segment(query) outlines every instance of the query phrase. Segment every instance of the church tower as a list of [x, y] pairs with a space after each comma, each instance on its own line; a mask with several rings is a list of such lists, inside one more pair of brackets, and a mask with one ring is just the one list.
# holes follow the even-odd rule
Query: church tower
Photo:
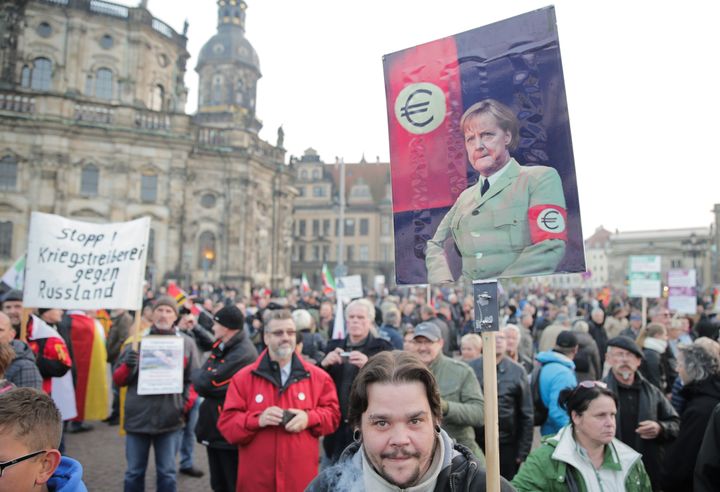
[[238, 130], [257, 134], [262, 125], [255, 115], [256, 92], [257, 82], [261, 76], [258, 55], [245, 36], [245, 18], [247, 6], [244, 0], [218, 0], [218, 21], [217, 32], [203, 47], [200, 52], [196, 69], [199, 75], [199, 87], [198, 110], [195, 120], [200, 125], [219, 129]]

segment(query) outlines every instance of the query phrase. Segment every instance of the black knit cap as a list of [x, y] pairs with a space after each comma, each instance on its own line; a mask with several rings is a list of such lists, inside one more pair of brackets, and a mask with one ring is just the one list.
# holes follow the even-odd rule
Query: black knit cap
[[556, 347], [567, 348], [573, 348], [578, 346], [578, 341], [576, 335], [571, 331], [567, 330], [559, 333], [556, 342]]
[[224, 307], [217, 312], [213, 318], [214, 321], [228, 329], [233, 330], [241, 330], [244, 325], [244, 317], [240, 309], [234, 305], [230, 305]]

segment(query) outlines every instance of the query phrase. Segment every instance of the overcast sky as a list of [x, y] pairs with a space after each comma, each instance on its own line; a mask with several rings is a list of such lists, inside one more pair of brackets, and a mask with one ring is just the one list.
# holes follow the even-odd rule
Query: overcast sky
[[[678, 1], [555, 1], [570, 117], [584, 234], [586, 238], [600, 225], [620, 231], [707, 226], [714, 220], [710, 211], [720, 200], [720, 158], [714, 144], [720, 139], [720, 103], [718, 74], [720, 2], [694, 0]], [[493, 1], [465, 0], [247, 0], [246, 35], [259, 54], [262, 74], [257, 95], [257, 115], [265, 124], [260, 136], [274, 144], [278, 126], [283, 125], [288, 155], [300, 156], [307, 147], [314, 147], [326, 163], [340, 156], [348, 162], [389, 158], [382, 55], [481, 26], [548, 5], [544, 0]], [[149, 0], [149, 10], [181, 33], [184, 20], [189, 19], [189, 60], [186, 80], [190, 93], [187, 112], [195, 112], [197, 105], [197, 76], [194, 70], [200, 48], [216, 32], [217, 6], [214, 0]], [[122, 0], [125, 5], [137, 5], [138, 1]]]

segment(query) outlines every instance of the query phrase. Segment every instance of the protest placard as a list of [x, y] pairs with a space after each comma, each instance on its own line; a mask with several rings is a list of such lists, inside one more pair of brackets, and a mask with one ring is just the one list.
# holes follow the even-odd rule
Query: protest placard
[[628, 296], [633, 297], [659, 298], [661, 294], [661, 289], [662, 285], [661, 278], [661, 257], [656, 255], [640, 255], [629, 257], [628, 267], [629, 289]]
[[671, 269], [668, 273], [668, 308], [676, 313], [695, 315], [697, 308], [696, 275], [696, 269]]
[[172, 394], [183, 393], [183, 338], [174, 336], [148, 336], [143, 338], [140, 344], [138, 385], [138, 395]]
[[576, 175], [554, 7], [548, 7], [384, 56], [383, 60], [387, 101], [394, 223], [396, 283], [401, 284], [448, 283], [462, 276], [470, 280], [585, 271], [584, 249]]
[[349, 275], [351, 276], [338, 277], [336, 280], [336, 288], [337, 296], [347, 302], [351, 300], [363, 297], [362, 280], [361, 275]]
[[76, 309], [119, 308], [135, 310], [141, 308], [142, 283], [145, 271], [150, 222], [150, 218], [143, 218], [128, 222], [99, 224], [68, 219], [57, 215], [33, 212], [31, 216], [25, 274], [24, 303], [25, 307]]

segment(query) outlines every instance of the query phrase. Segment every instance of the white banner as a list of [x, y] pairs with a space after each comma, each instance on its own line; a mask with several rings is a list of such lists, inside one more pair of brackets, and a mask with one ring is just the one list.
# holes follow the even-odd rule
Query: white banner
[[139, 357], [138, 395], [175, 394], [183, 392], [183, 367], [184, 353], [183, 338], [179, 336], [150, 336], [142, 338]]
[[344, 301], [348, 301], [363, 297], [362, 280], [361, 275], [349, 275], [351, 276], [339, 277], [336, 280], [336, 295]]
[[99, 224], [73, 220], [55, 215], [33, 212], [31, 217], [25, 273], [24, 307], [75, 309], [121, 308], [133, 310], [141, 308], [141, 297], [146, 261], [150, 222], [148, 217], [128, 222]]

